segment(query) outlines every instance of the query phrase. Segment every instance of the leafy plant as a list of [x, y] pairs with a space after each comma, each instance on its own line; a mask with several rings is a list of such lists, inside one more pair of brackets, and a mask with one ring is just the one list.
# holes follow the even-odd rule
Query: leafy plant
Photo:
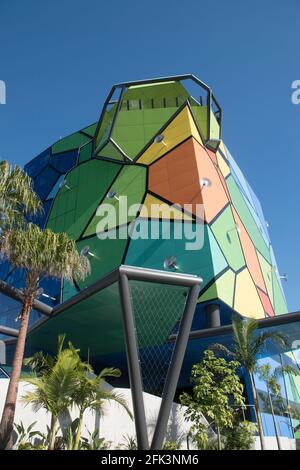
[[205, 424], [200, 421], [196, 426], [192, 426], [189, 433], [188, 438], [189, 441], [193, 442], [198, 450], [218, 450], [218, 444], [214, 433], [209, 425]]
[[113, 401], [117, 403], [125, 409], [132, 420], [132, 415], [128, 407], [125, 399], [119, 394], [113, 391], [104, 389], [103, 385], [105, 377], [119, 377], [121, 373], [120, 369], [110, 368], [105, 368], [96, 376], [87, 373], [87, 371], [82, 368], [78, 372], [77, 379], [78, 379], [76, 388], [73, 395], [73, 404], [77, 406], [79, 411], [79, 420], [73, 449], [77, 450], [79, 446], [84, 413], [88, 408], [96, 411], [101, 412], [105, 401]]
[[72, 403], [72, 397], [74, 390], [78, 383], [77, 376], [77, 360], [69, 349], [59, 351], [55, 365], [51, 370], [38, 377], [26, 377], [24, 380], [34, 386], [34, 390], [28, 392], [20, 399], [25, 403], [30, 403], [33, 407], [34, 411], [38, 411], [41, 407], [51, 413], [51, 420], [49, 438], [49, 450], [54, 448], [58, 418], [59, 414], [65, 412]]
[[62, 443], [64, 450], [72, 450], [74, 446], [75, 438], [77, 429], [78, 427], [79, 421], [78, 417], [72, 421], [72, 423], [65, 429], [64, 429], [62, 441]]
[[218, 440], [218, 448], [220, 451], [222, 447], [221, 438], [221, 431], [225, 428], [232, 428], [234, 420], [234, 411], [231, 405], [240, 406], [244, 404], [243, 387], [236, 373], [236, 369], [241, 365], [236, 361], [232, 361], [228, 362], [222, 358], [216, 357], [213, 351], [207, 349], [201, 362], [193, 366], [191, 379], [194, 384], [192, 395], [186, 393], [182, 394], [180, 398], [181, 404], [188, 406], [184, 416], [193, 423], [191, 430], [194, 435], [198, 445], [207, 446], [209, 441], [208, 435], [205, 437], [205, 425], [203, 421], [203, 415], [207, 417], [217, 430]]
[[177, 440], [167, 440], [164, 442], [163, 449], [164, 450], [176, 450], [180, 449], [180, 442]]
[[137, 450], [137, 442], [135, 438], [127, 434], [125, 434], [124, 436], [123, 434], [123, 439], [124, 443], [120, 446], [128, 450]]
[[[84, 414], [87, 409], [95, 410], [101, 413], [105, 401], [114, 401], [123, 407], [132, 419], [131, 413], [124, 398], [119, 394], [111, 390], [104, 389], [103, 385], [106, 377], [119, 377], [121, 373], [118, 369], [110, 368], [103, 369], [98, 375], [94, 375], [92, 367], [81, 360], [78, 350], [69, 341], [67, 349], [63, 348], [65, 336], [61, 335], [58, 340], [58, 350], [55, 358], [39, 353], [28, 359], [25, 363], [31, 367], [36, 369], [40, 376], [25, 377], [22, 379], [35, 387], [33, 391], [27, 393], [20, 399], [25, 403], [30, 403], [35, 411], [44, 407], [51, 415], [51, 421], [48, 442], [49, 449], [53, 449], [59, 439], [56, 435], [59, 415], [65, 412], [70, 408], [75, 406], [78, 411], [78, 416], [64, 433], [61, 445], [69, 449], [78, 450], [81, 445], [81, 436]], [[93, 446], [101, 444], [96, 435], [89, 436], [94, 439], [88, 445]], [[83, 441], [87, 447], [87, 441]]]
[[33, 447], [32, 442], [32, 438], [36, 436], [38, 433], [37, 431], [33, 431], [34, 426], [36, 425], [37, 421], [36, 421], [32, 423], [26, 428], [21, 420], [20, 423], [15, 425], [18, 435], [17, 442], [17, 446], [19, 450], [31, 449]]
[[248, 421], [240, 421], [238, 418], [234, 423], [233, 427], [224, 431], [225, 442], [224, 449], [227, 450], [251, 450], [254, 443], [254, 437], [257, 430], [257, 426], [253, 423]]
[[81, 439], [81, 443], [80, 448], [84, 450], [108, 450], [110, 446], [110, 443], [103, 438], [101, 438], [100, 439], [98, 430], [95, 430], [92, 434], [91, 432], [87, 430], [89, 435], [89, 438], [82, 437]]

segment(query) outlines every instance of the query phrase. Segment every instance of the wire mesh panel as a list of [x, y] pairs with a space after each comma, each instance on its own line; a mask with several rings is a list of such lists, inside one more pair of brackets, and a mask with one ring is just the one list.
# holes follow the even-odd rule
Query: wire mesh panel
[[134, 317], [141, 369], [144, 391], [155, 394], [161, 395], [169, 366], [174, 346], [174, 343], [167, 343], [167, 339], [174, 330], [178, 328], [186, 303], [189, 288], [169, 285], [159, 284], [151, 282], [136, 281], [130, 280], [129, 284]]

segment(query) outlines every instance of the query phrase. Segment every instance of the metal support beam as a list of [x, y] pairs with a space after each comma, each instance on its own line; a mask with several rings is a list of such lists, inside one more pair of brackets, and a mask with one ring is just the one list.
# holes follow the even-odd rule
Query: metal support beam
[[123, 309], [126, 346], [129, 374], [134, 411], [136, 422], [136, 430], [138, 442], [138, 447], [142, 449], [149, 449], [149, 444], [148, 439], [144, 405], [142, 392], [143, 388], [138, 352], [138, 347], [134, 323], [133, 311], [130, 297], [129, 280], [145, 281], [163, 284], [185, 286], [190, 288], [182, 318], [180, 328], [168, 371], [165, 384], [158, 418], [152, 442], [151, 449], [161, 449], [165, 435], [167, 425], [182, 365], [196, 305], [200, 290], [201, 278], [194, 276], [163, 271], [122, 265], [119, 269], [119, 279], [120, 293]]
[[[292, 312], [287, 314], [283, 314], [273, 317], [265, 318], [257, 320], [258, 329], [267, 328], [283, 325], [296, 322], [300, 322], [300, 311], [298, 312]], [[207, 338], [213, 336], [220, 336], [230, 334], [233, 332], [232, 324], [228, 324], [219, 327], [215, 329], [209, 328], [199, 330], [195, 330], [190, 333], [189, 338], [191, 340], [195, 340], [203, 338]], [[177, 338], [177, 334], [173, 334], [168, 338], [168, 342], [175, 342]]]
[[215, 304], [209, 304], [205, 306], [205, 310], [207, 323], [207, 327], [210, 328], [217, 328], [221, 326], [220, 312], [220, 308], [219, 305]]
[[18, 337], [19, 333], [19, 330], [2, 325], [0, 325], [0, 333], [3, 334], [14, 337]]
[[201, 280], [198, 277], [198, 283], [191, 288], [188, 295], [178, 334], [167, 375], [162, 396], [162, 401], [153, 437], [151, 448], [153, 450], [157, 450], [162, 449], [169, 417], [177, 386], [186, 348], [192, 324], [195, 309], [200, 290], [200, 284]]
[[[0, 280], [0, 292], [1, 292], [11, 298], [21, 303], [23, 302], [24, 297], [22, 291], [10, 285], [4, 281]], [[33, 303], [33, 308], [41, 313], [45, 315], [50, 316], [53, 310], [53, 308], [42, 302], [36, 299], [35, 299]]]
[[190, 287], [194, 285], [199, 285], [202, 280], [198, 277], [194, 275], [182, 274], [174, 272], [170, 272], [153, 269], [135, 267], [127, 265], [121, 265], [119, 269], [120, 274], [126, 274], [127, 278], [131, 280], [134, 280], [154, 282], [162, 284], [166, 284], [182, 286]]
[[126, 274], [120, 272], [119, 283], [119, 288], [123, 315], [123, 319], [128, 368], [131, 391], [134, 414], [138, 449], [141, 450], [149, 450], [149, 445], [145, 412], [143, 396], [143, 389], [140, 365], [138, 355], [138, 347], [135, 329], [132, 306], [130, 295], [129, 284], [128, 278]]
[[6, 364], [6, 345], [4, 341], [0, 340], [0, 364]]

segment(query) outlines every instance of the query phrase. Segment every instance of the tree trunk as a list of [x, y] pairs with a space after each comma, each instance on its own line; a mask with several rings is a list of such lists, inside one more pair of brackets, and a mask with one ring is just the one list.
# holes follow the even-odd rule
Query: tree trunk
[[78, 426], [76, 432], [74, 446], [73, 450], [78, 450], [80, 441], [81, 433], [83, 418], [83, 413], [85, 413], [81, 410], [80, 410]]
[[24, 300], [24, 302], [21, 314], [19, 334], [16, 345], [12, 367], [12, 370], [4, 406], [0, 427], [0, 449], [11, 450], [13, 443], [12, 439], [13, 435], [14, 420], [18, 389], [19, 382], [23, 361], [26, 338], [29, 320], [30, 312], [32, 308], [33, 300], [33, 296]]
[[217, 426], [217, 430], [218, 444], [218, 450], [222, 450], [221, 437], [220, 428], [221, 427]]
[[57, 417], [56, 415], [52, 413], [51, 417], [50, 430], [49, 435], [48, 450], [54, 450], [56, 434]]
[[253, 378], [252, 372], [250, 371], [249, 370], [249, 374], [252, 391], [254, 399], [254, 405], [256, 413], [257, 424], [261, 443], [261, 449], [264, 450], [265, 448], [265, 442], [264, 438], [263, 429], [260, 412], [258, 404], [258, 401], [257, 394]]
[[278, 447], [278, 450], [282, 450], [281, 448], [281, 444], [278, 432], [278, 430], [275, 415], [273, 405], [271, 394], [268, 386], [268, 395], [270, 406], [273, 422], [275, 433], [276, 438]]

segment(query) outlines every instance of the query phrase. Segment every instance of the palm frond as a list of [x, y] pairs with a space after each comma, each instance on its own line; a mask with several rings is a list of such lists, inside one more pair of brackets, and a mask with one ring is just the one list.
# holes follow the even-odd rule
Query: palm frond
[[280, 332], [264, 331], [255, 337], [253, 341], [253, 350], [257, 355], [261, 350], [262, 348], [266, 346], [267, 341], [270, 341], [282, 348], [286, 348], [290, 346], [288, 340], [285, 335], [281, 334]]
[[45, 400], [44, 399], [43, 395], [40, 390], [37, 389], [33, 391], [30, 391], [25, 394], [20, 398], [20, 402], [24, 404], [26, 406], [30, 404], [34, 412], [38, 412], [41, 408], [46, 408], [47, 410], [47, 404]]
[[300, 375], [300, 371], [294, 367], [290, 365], [286, 364], [287, 365], [284, 365], [276, 367], [273, 373], [276, 378], [277, 378], [281, 377], [284, 373], [295, 376], [299, 376]]
[[51, 370], [54, 365], [54, 358], [48, 354], [45, 354], [41, 351], [36, 352], [32, 357], [24, 358], [23, 363], [25, 366], [29, 367], [32, 371], [36, 372], [47, 371]]
[[22, 169], [18, 166], [12, 166], [6, 161], [0, 161], [0, 226], [3, 231], [8, 230], [13, 227], [15, 228], [23, 225], [25, 221], [24, 215], [29, 214], [36, 214], [38, 211], [42, 211], [42, 204], [39, 198], [33, 189], [32, 181], [29, 175]]
[[105, 379], [105, 377], [115, 377], [117, 378], [121, 376], [121, 372], [120, 369], [114, 368], [105, 368], [101, 370], [97, 377], [99, 381], [100, 380]]
[[63, 347], [66, 335], [64, 334], [60, 334], [58, 337], [57, 355], [57, 357], [59, 357], [63, 349]]
[[27, 271], [27, 284], [37, 284], [38, 279], [45, 277], [64, 278], [72, 282], [74, 278], [84, 279], [90, 272], [90, 264], [87, 257], [81, 256], [77, 250], [75, 241], [70, 239], [66, 233], [55, 233], [48, 229], [43, 230], [31, 223], [26, 227], [10, 231], [4, 239], [1, 246], [1, 252], [4, 258], [8, 259], [13, 266]]
[[96, 399], [93, 405], [93, 408], [97, 408], [98, 403], [101, 408], [101, 406], [103, 401], [113, 401], [115, 402], [125, 409], [132, 420], [133, 416], [128, 406], [127, 402], [122, 395], [118, 393], [113, 391], [109, 391], [102, 389], [98, 391], [97, 396], [97, 401]]

